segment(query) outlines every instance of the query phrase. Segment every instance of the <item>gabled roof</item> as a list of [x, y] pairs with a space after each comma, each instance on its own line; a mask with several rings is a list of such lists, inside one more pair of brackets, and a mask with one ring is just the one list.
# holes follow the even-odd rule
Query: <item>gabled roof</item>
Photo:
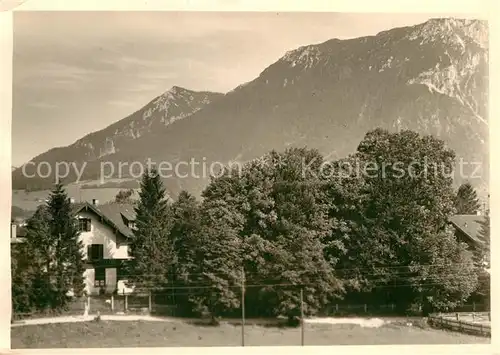
[[127, 221], [135, 219], [135, 212], [133, 204], [109, 203], [101, 205], [96, 205], [86, 202], [83, 203], [78, 203], [73, 205], [73, 211], [75, 214], [83, 210], [89, 210], [101, 217], [103, 221], [127, 238], [133, 238], [133, 231], [127, 226]]
[[454, 227], [460, 231], [473, 241], [476, 244], [483, 244], [479, 237], [479, 233], [481, 229], [481, 223], [485, 216], [471, 215], [455, 215], [450, 218], [450, 222]]

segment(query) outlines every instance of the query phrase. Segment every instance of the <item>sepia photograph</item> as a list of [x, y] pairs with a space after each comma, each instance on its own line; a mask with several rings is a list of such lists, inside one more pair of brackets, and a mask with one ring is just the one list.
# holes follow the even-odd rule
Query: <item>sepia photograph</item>
[[126, 11], [21, 11], [13, 13], [12, 107], [12, 194], [10, 231], [11, 315], [11, 349], [189, 347], [491, 344], [490, 273], [489, 20], [473, 14], [421, 13]]

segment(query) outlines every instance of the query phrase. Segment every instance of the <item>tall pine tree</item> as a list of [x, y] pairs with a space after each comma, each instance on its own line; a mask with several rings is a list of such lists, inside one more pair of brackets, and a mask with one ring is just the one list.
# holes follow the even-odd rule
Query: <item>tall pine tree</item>
[[53, 306], [59, 308], [64, 308], [69, 300], [67, 295], [71, 289], [77, 297], [83, 293], [85, 286], [84, 282], [83, 245], [79, 237], [77, 221], [74, 215], [70, 201], [66, 192], [61, 184], [57, 184], [51, 193], [47, 206], [48, 221], [49, 233], [47, 246], [51, 252], [52, 257], [48, 266], [52, 286], [54, 290]]
[[170, 240], [171, 218], [171, 213], [165, 197], [165, 189], [157, 171], [153, 169], [149, 171], [146, 171], [142, 178], [139, 196], [139, 200], [135, 209], [136, 213], [136, 229], [134, 232], [134, 238], [130, 246], [130, 252], [132, 259], [129, 265], [129, 281], [138, 288], [157, 291], [165, 287], [169, 280], [168, 276], [171, 270], [171, 266], [175, 263], [175, 255], [172, 241]]
[[[170, 233], [170, 237], [173, 243], [177, 262], [173, 265], [171, 275], [171, 283], [176, 287], [180, 287], [186, 289], [194, 284], [192, 274], [196, 273], [203, 257], [199, 252], [199, 240], [201, 229], [200, 214], [200, 207], [196, 198], [185, 191], [181, 191], [177, 200], [171, 205], [173, 222]], [[189, 314], [192, 310], [193, 306], [191, 302], [191, 297], [194, 292], [180, 292], [179, 295], [173, 295], [174, 302], [183, 314]]]
[[472, 215], [476, 215], [480, 207], [479, 198], [478, 200], [477, 194], [475, 190], [469, 182], [468, 182], [461, 185], [458, 190], [455, 199], [455, 207], [457, 211], [457, 214]]

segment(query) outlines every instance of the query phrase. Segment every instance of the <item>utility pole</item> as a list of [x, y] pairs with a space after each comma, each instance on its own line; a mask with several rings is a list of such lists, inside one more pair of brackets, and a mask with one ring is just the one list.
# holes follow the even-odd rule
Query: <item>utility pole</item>
[[245, 298], [245, 275], [243, 267], [242, 269], [242, 273], [241, 292], [241, 302], [242, 322], [242, 346], [245, 346]]
[[303, 293], [303, 288], [301, 288], [300, 293], [301, 311], [301, 346], [304, 346], [304, 312]]

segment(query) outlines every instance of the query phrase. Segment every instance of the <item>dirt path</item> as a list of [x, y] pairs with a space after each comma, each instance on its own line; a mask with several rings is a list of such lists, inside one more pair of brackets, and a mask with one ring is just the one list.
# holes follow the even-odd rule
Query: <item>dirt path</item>
[[[86, 322], [91, 321], [95, 318], [95, 315], [90, 315], [86, 316], [65, 316], [45, 318], [33, 319], [29, 319], [13, 323], [10, 327], [17, 327], [27, 325], [39, 325], [43, 324], [64, 323]], [[101, 315], [101, 320], [116, 321], [155, 321], [170, 322], [172, 321], [166, 318], [154, 317], [146, 315]]]
[[[306, 324], [352, 324], [370, 328], [378, 328], [385, 324], [392, 322], [378, 318], [335, 318], [313, 318], [305, 320]], [[11, 324], [11, 327], [17, 327], [27, 325], [37, 325], [59, 323], [89, 322], [95, 319], [96, 315], [83, 315], [81, 316], [65, 316], [30, 319], [19, 321]], [[146, 321], [169, 322], [175, 322], [177, 319], [159, 317], [155, 317], [147, 315], [101, 315], [101, 320], [106, 321]]]

